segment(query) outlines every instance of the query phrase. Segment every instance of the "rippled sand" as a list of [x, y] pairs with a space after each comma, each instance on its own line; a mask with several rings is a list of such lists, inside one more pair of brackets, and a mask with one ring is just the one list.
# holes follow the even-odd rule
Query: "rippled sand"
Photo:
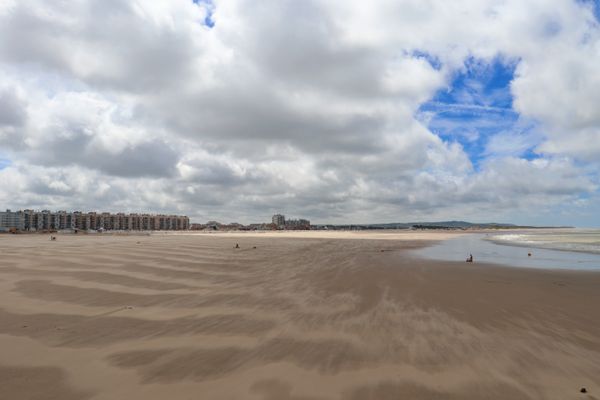
[[[99, 235], [61, 235], [52, 243], [45, 235], [0, 235], [0, 399], [252, 399], [273, 400], [376, 399], [600, 399], [600, 273], [541, 271], [410, 259], [404, 250], [427, 244], [427, 240], [444, 239], [447, 233], [398, 233], [323, 233], [121, 236]], [[587, 387], [588, 395], [579, 394], [580, 387]]]

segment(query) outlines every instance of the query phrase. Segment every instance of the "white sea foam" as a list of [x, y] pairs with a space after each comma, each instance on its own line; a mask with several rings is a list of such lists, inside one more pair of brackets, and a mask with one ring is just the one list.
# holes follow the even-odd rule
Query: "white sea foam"
[[585, 229], [573, 229], [565, 230], [564, 229], [552, 231], [524, 232], [496, 235], [486, 238], [499, 244], [527, 247], [561, 250], [585, 252], [591, 253], [600, 254], [600, 230]]

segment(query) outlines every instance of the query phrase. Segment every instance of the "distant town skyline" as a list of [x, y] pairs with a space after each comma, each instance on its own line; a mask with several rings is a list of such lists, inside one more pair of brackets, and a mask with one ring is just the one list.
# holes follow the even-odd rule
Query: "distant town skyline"
[[[303, 217], [293, 218], [296, 220], [308, 221], [315, 225], [369, 225], [423, 223], [431, 223], [445, 221], [462, 221], [477, 224], [484, 224], [495, 223], [511, 225], [528, 226], [558, 226], [581, 227], [596, 227], [596, 225], [558, 223], [552, 224], [544, 220], [537, 222], [525, 223], [517, 221], [498, 219], [491, 217], [483, 219], [453, 218], [412, 218], [408, 216], [388, 220], [375, 218], [372, 220], [354, 220], [350, 219], [318, 220]], [[254, 217], [243, 217], [237, 218], [233, 216], [219, 217], [207, 215], [201, 215], [197, 217], [190, 216], [186, 213], [176, 213], [165, 211], [161, 212], [157, 212], [150, 210], [122, 210], [100, 209], [93, 210], [84, 208], [76, 208], [66, 212], [122, 214], [171, 215], [184, 215], [189, 218], [189, 224], [204, 224], [212, 222], [216, 222], [224, 224], [240, 224], [244, 225], [255, 224], [265, 224], [272, 223], [273, 215], [287, 215], [280, 212], [274, 214], [262, 215]], [[20, 208], [0, 207], [0, 211], [5, 211], [9, 210], [16, 211], [31, 210], [37, 212], [41, 212], [46, 211], [55, 213], [70, 209], [65, 207], [53, 209], [35, 207], [25, 208]]]
[[428, 1], [298, 1], [194, 0], [41, 2], [7, 0], [0, 4], [0, 200], [3, 209], [70, 209], [183, 214], [198, 222], [216, 220], [246, 223], [265, 221], [278, 212], [321, 223], [372, 223], [445, 220], [496, 221], [527, 225], [600, 226], [600, 8], [596, 0], [499, 1], [493, 0]]

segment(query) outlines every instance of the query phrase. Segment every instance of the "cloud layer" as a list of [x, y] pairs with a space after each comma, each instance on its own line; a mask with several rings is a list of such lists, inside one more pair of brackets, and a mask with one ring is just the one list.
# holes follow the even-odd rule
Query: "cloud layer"
[[[558, 223], [600, 223], [592, 218], [598, 193], [600, 154], [600, 29], [590, 2], [558, 0], [509, 1], [290, 1], [233, 0], [195, 3], [190, 0], [37, 2], [5, 0], [0, 7], [0, 161], [0, 202], [8, 207], [65, 208], [186, 213], [199, 222], [209, 219], [261, 221], [277, 211], [322, 222], [369, 222], [456, 218]], [[504, 95], [519, 119], [537, 127], [532, 131], [513, 128], [487, 136], [480, 126], [453, 126], [452, 135], [443, 137], [433, 132], [420, 107], [452, 86], [454, 77], [475, 63], [485, 66], [500, 62], [515, 70]], [[476, 150], [464, 145], [469, 137], [483, 139], [485, 148]], [[484, 98], [476, 100], [479, 107], [494, 107]], [[205, 25], [209, 14], [214, 26]]]

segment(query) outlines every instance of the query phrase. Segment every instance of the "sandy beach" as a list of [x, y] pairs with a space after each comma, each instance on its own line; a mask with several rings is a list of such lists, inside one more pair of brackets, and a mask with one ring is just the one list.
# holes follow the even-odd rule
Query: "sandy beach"
[[95, 399], [254, 399], [258, 400], [411, 399], [600, 399], [600, 272], [521, 269], [501, 266], [417, 260], [406, 251], [455, 235], [446, 232], [356, 233], [311, 233], [163, 235], [61, 235], [53, 242], [48, 235], [0, 235], [0, 399]]

